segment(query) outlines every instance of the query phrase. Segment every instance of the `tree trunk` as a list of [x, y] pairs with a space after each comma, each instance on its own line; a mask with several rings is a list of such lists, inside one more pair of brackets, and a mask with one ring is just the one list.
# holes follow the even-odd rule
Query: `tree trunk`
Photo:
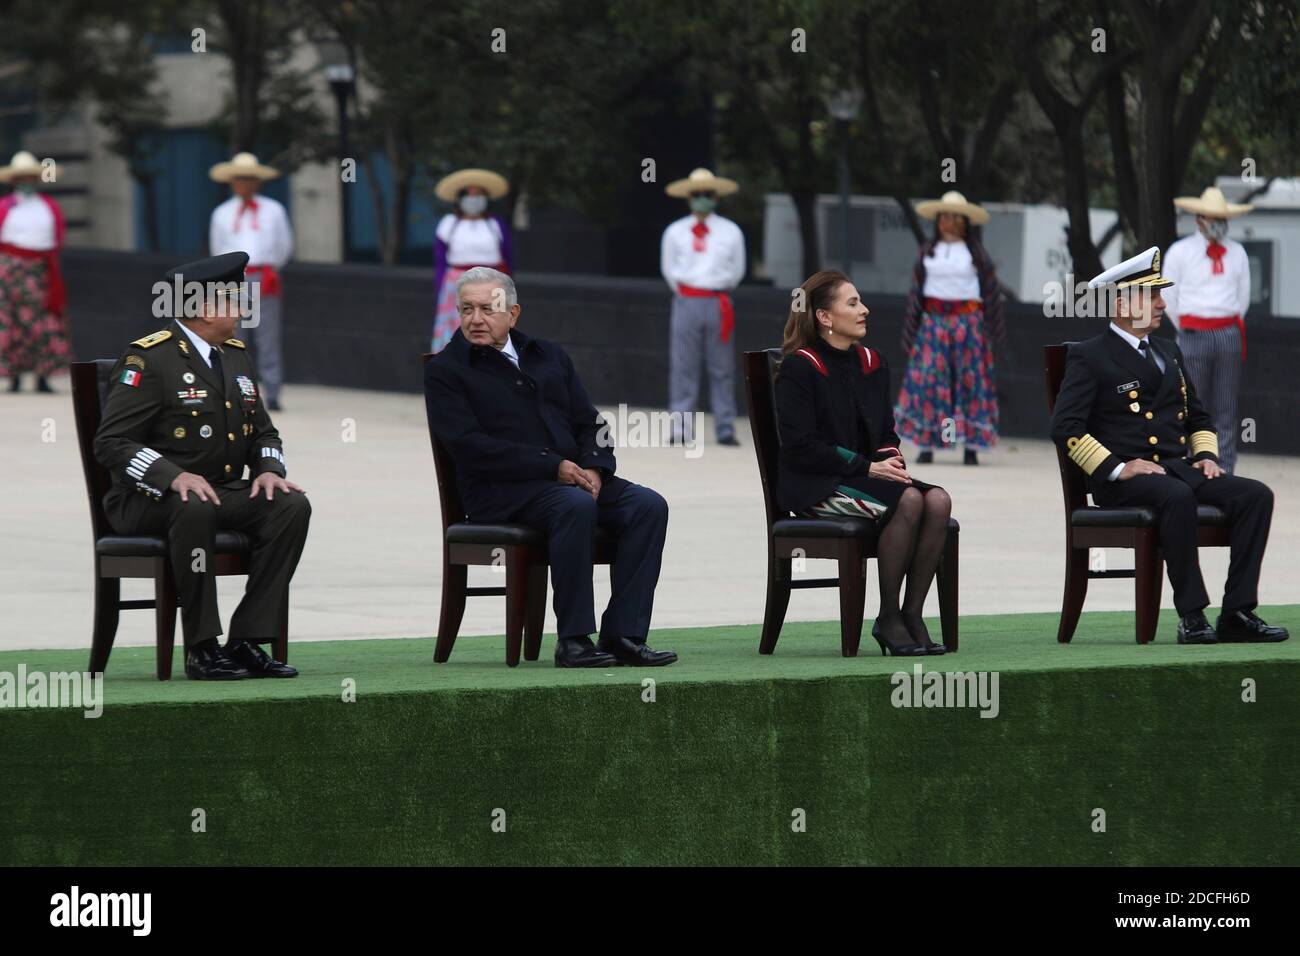
[[797, 214], [802, 247], [802, 263], [804, 278], [809, 277], [821, 269], [819, 239], [816, 218], [816, 194], [814, 190], [800, 188], [791, 190], [791, 196]]
[[1138, 123], [1137, 164], [1138, 218], [1134, 226], [1138, 247], [1144, 249], [1152, 246], [1167, 247], [1175, 237], [1175, 216], [1172, 201], [1174, 185], [1170, 180], [1172, 165], [1170, 153], [1170, 139], [1177, 92], [1177, 71], [1173, 83], [1162, 77], [1163, 70], [1149, 62], [1142, 72], [1142, 89]]

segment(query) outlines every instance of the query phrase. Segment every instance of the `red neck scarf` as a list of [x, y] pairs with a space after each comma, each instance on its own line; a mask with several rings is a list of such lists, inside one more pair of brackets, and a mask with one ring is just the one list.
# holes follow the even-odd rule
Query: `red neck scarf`
[[240, 219], [246, 210], [250, 212], [250, 225], [253, 230], [258, 230], [257, 215], [257, 211], [258, 205], [255, 199], [251, 198], [243, 201], [234, 218], [233, 231], [238, 231], [240, 227]]
[[1206, 254], [1212, 261], [1212, 274], [1220, 274], [1224, 273], [1223, 257], [1226, 253], [1226, 247], [1220, 244], [1216, 241], [1212, 241], [1207, 245]]
[[694, 251], [699, 252], [705, 251], [706, 236], [710, 230], [703, 220], [697, 220], [696, 223], [690, 228], [694, 236], [693, 245]]

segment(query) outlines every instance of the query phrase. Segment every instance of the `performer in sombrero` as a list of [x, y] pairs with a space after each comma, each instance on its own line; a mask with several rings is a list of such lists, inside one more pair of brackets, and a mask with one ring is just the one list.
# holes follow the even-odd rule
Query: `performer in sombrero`
[[255, 155], [242, 151], [229, 161], [216, 164], [210, 169], [210, 179], [231, 186], [232, 196], [213, 211], [210, 222], [210, 251], [213, 257], [239, 251], [248, 253], [247, 282], [259, 284], [258, 311], [252, 322], [241, 323], [241, 331], [253, 340], [258, 375], [269, 411], [281, 411], [280, 395], [283, 378], [282, 355], [282, 281], [279, 273], [293, 253], [293, 234], [286, 208], [275, 199], [259, 194], [262, 184], [281, 175], [278, 170], [260, 163]]
[[964, 464], [978, 465], [978, 450], [991, 448], [997, 441], [999, 413], [996, 393], [993, 345], [1006, 342], [1002, 316], [1004, 297], [991, 260], [970, 229], [989, 222], [988, 211], [951, 190], [940, 199], [919, 203], [915, 209], [922, 218], [936, 220], [934, 235], [920, 248], [905, 312], [902, 335], [903, 348], [909, 359], [896, 409], [899, 433], [919, 446], [918, 464], [931, 463], [934, 449], [957, 443], [965, 445]]
[[1238, 394], [1242, 365], [1246, 356], [1245, 316], [1250, 302], [1250, 264], [1243, 245], [1227, 237], [1229, 220], [1251, 212], [1253, 205], [1229, 203], [1219, 188], [1209, 187], [1198, 197], [1180, 197], [1174, 200], [1176, 207], [1195, 216], [1198, 232], [1173, 242], [1165, 254], [1164, 274], [1176, 284], [1164, 293], [1167, 312], [1178, 329], [1178, 343], [1200, 400], [1214, 421], [1218, 442], [1220, 467], [1232, 474], [1237, 456]]
[[735, 346], [732, 337], [735, 316], [730, 293], [745, 275], [746, 255], [743, 233], [734, 222], [715, 213], [718, 199], [738, 191], [736, 181], [714, 175], [707, 169], [697, 168], [687, 177], [668, 184], [666, 194], [688, 201], [690, 214], [668, 225], [661, 240], [661, 273], [674, 294], [671, 315], [669, 408], [674, 414], [674, 439], [692, 440], [688, 426], [697, 403], [702, 362], [708, 372], [716, 441], [722, 445], [738, 445], [733, 424], [736, 413], [734, 387]]
[[467, 168], [451, 173], [439, 181], [435, 188], [436, 197], [454, 205], [453, 211], [443, 216], [436, 227], [434, 245], [434, 277], [435, 311], [430, 350], [438, 353], [462, 325], [457, 309], [456, 283], [464, 273], [477, 266], [489, 267], [510, 276], [513, 270], [512, 235], [504, 218], [489, 213], [489, 202], [504, 197], [509, 191], [509, 182], [499, 174], [485, 169]]
[[65, 220], [58, 202], [36, 190], [42, 179], [43, 166], [30, 152], [19, 151], [8, 166], [0, 167], [0, 182], [12, 185], [14, 192], [0, 199], [0, 373], [11, 376], [10, 392], [19, 391], [22, 372], [35, 373], [37, 391], [52, 392], [47, 377], [63, 369], [72, 357], [65, 307], [66, 297], [58, 256], [64, 242]]

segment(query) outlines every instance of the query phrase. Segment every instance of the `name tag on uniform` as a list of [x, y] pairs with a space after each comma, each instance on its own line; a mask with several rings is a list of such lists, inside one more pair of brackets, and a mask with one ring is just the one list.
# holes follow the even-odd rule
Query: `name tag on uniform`
[[1120, 393], [1126, 392], [1130, 390], [1138, 388], [1140, 383], [1137, 381], [1133, 381], [1128, 383], [1117, 386], [1116, 391]]
[[177, 392], [178, 397], [183, 405], [187, 406], [198, 405], [203, 405], [208, 396], [207, 390], [192, 387], [187, 389], [179, 389]]

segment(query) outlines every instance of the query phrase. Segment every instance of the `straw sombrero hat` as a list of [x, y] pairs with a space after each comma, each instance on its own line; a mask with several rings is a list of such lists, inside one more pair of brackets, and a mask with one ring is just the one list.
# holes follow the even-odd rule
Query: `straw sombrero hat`
[[691, 194], [697, 192], [714, 192], [720, 197], [735, 193], [739, 188], [738, 183], [732, 179], [715, 176], [710, 170], [701, 167], [693, 170], [688, 177], [671, 182], [665, 189], [667, 195], [677, 198], [686, 198]]
[[1173, 200], [1176, 207], [1191, 214], [1204, 216], [1212, 218], [1229, 219], [1243, 215], [1253, 210], [1253, 204], [1239, 204], [1227, 202], [1223, 192], [1216, 187], [1207, 187], [1199, 197], [1178, 197]]
[[509, 182], [502, 176], [489, 170], [478, 168], [469, 168], [456, 171], [442, 178], [437, 184], [434, 191], [437, 197], [448, 202], [454, 202], [464, 188], [476, 186], [484, 189], [490, 199], [499, 199], [509, 191]]
[[254, 154], [247, 152], [237, 153], [230, 161], [215, 164], [210, 169], [210, 179], [220, 183], [227, 183], [237, 177], [249, 177], [265, 180], [275, 179], [281, 174], [278, 170], [260, 163]]
[[27, 151], [19, 151], [13, 157], [11, 162], [8, 166], [0, 167], [0, 182], [9, 182], [16, 177], [28, 175], [40, 176], [43, 171], [42, 165], [33, 154]]
[[915, 208], [918, 215], [926, 219], [934, 219], [941, 213], [945, 212], [961, 214], [967, 217], [973, 225], [982, 225], [988, 222], [990, 218], [989, 213], [982, 207], [968, 201], [959, 191], [947, 191], [940, 200], [929, 200], [917, 204]]

